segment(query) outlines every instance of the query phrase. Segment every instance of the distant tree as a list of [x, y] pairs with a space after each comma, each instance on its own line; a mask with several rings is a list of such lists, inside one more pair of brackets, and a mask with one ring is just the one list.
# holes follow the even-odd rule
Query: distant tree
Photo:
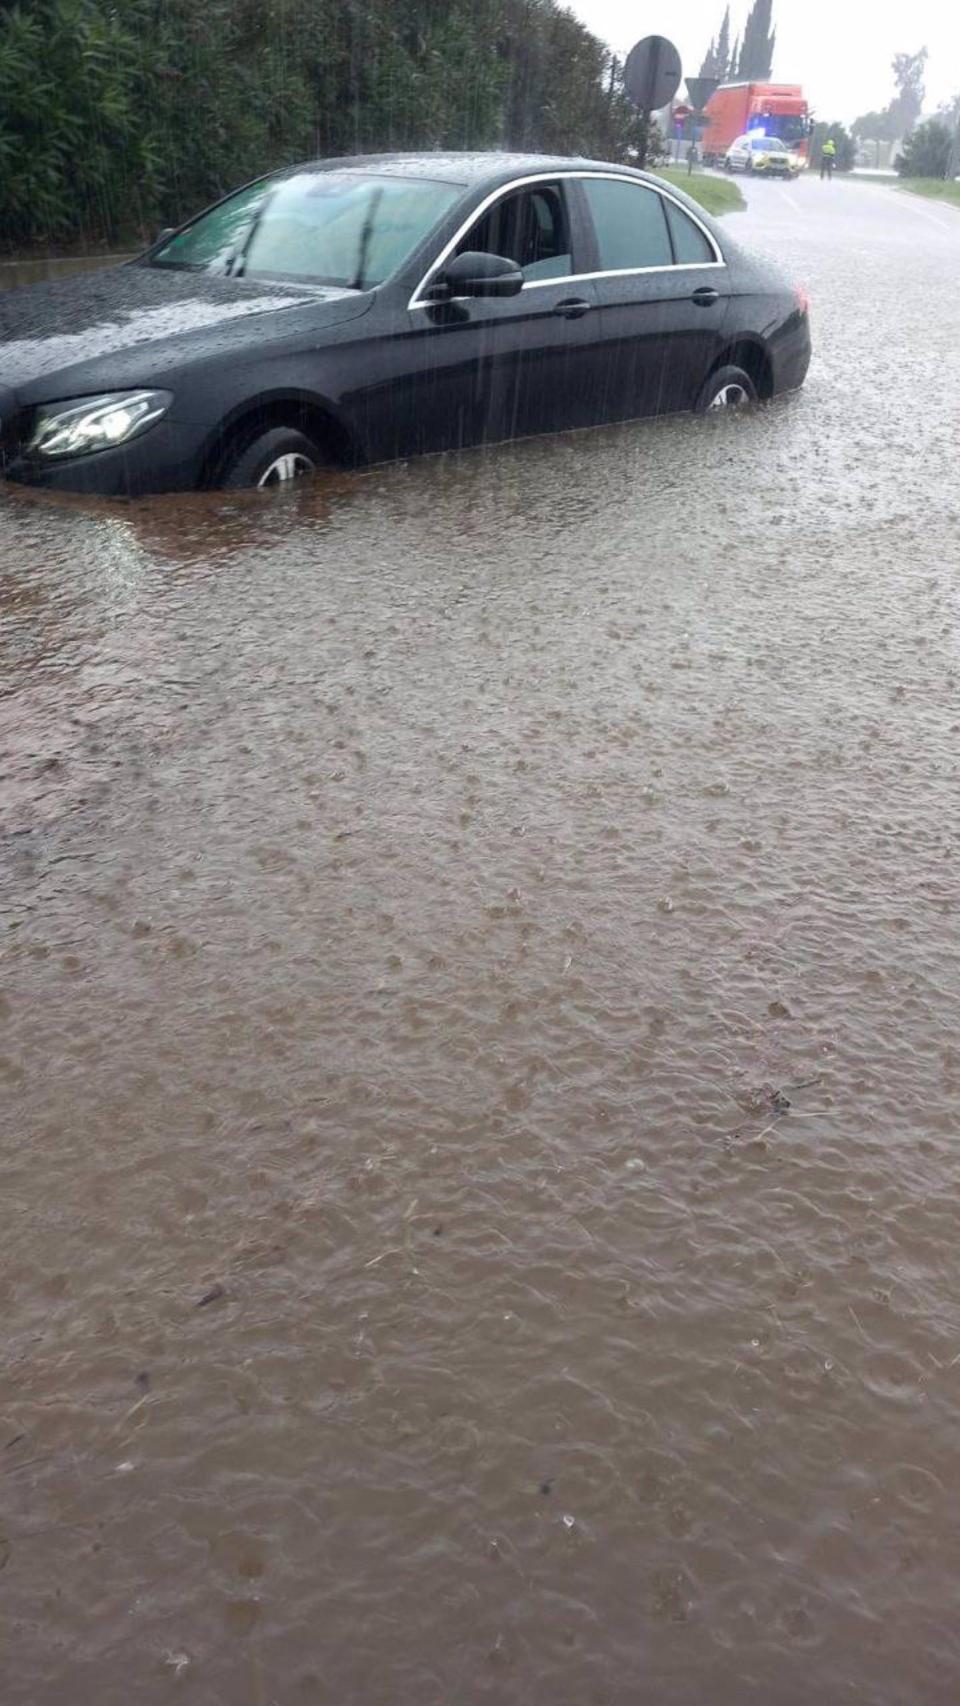
[[[884, 109], [863, 114], [853, 122], [852, 133], [857, 140], [894, 142], [910, 134], [916, 125], [922, 110], [925, 90], [924, 76], [928, 53], [925, 47], [915, 54], [897, 53], [892, 62], [896, 94]], [[956, 104], [960, 105], [960, 95]]]
[[947, 174], [951, 178], [960, 174], [960, 91], [949, 100], [941, 105], [935, 116], [938, 120], [946, 125], [950, 132], [953, 140], [950, 161]]
[[730, 38], [730, 9], [728, 5], [725, 11], [720, 30], [717, 43], [717, 69], [716, 74], [722, 82], [726, 81], [730, 73], [731, 63]]
[[723, 84], [732, 72], [732, 60], [730, 60], [730, 7], [726, 7], [718, 36], [711, 36], [698, 73], [699, 77], [716, 77]]
[[771, 77], [775, 43], [775, 32], [772, 28], [772, 0], [754, 0], [747, 19], [736, 73], [741, 80], [764, 81]]
[[862, 115], [855, 120], [851, 128], [852, 136], [859, 141], [894, 141], [893, 122], [890, 109], [886, 108], [881, 111], [873, 111]]
[[701, 63], [698, 75], [700, 77], [715, 77], [718, 57], [716, 39], [711, 37], [708, 49]]
[[852, 136], [840, 122], [828, 123], [821, 121], [814, 126], [810, 139], [810, 166], [818, 170], [821, 163], [823, 145], [829, 137], [836, 145], [836, 169], [842, 172], [851, 171], [855, 164], [855, 146]]
[[739, 64], [741, 47], [739, 34], [734, 42], [730, 57], [727, 78], [728, 81], [734, 81], [739, 75]]
[[953, 152], [954, 136], [949, 127], [938, 120], [932, 120], [917, 127], [904, 144], [903, 148], [895, 163], [898, 172], [902, 177], [915, 178], [945, 179], [949, 173]]
[[717, 37], [711, 39], [709, 47], [700, 67], [699, 77], [715, 77], [721, 82], [726, 81], [731, 71], [730, 30], [730, 9], [727, 5]]
[[954, 133], [960, 132], [960, 91], [949, 100], [941, 104], [935, 115], [936, 119], [945, 124]]
[[917, 125], [923, 106], [925, 91], [924, 77], [928, 54], [928, 48], [924, 47], [916, 54], [899, 53], [895, 55], [892, 65], [897, 93], [889, 106], [895, 127], [895, 135], [908, 136]]

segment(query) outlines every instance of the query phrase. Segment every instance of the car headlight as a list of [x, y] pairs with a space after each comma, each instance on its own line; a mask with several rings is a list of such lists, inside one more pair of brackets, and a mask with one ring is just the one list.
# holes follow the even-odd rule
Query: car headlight
[[108, 394], [46, 405], [40, 409], [27, 450], [29, 454], [47, 458], [75, 456], [123, 444], [138, 435], [168, 411], [172, 400], [171, 394], [164, 391], [141, 390]]

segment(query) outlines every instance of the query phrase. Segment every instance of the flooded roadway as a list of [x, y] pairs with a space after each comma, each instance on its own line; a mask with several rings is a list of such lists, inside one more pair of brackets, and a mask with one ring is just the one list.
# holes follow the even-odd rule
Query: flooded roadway
[[960, 218], [871, 186], [757, 185], [737, 233], [785, 256], [813, 293], [817, 356], [804, 394], [746, 421], [651, 423], [325, 480], [272, 501], [211, 497], [111, 508], [7, 494], [0, 505], [3, 594], [3, 1373], [0, 1388], [0, 1668], [4, 1706], [648, 1706], [804, 1706], [813, 1700], [935, 1706], [959, 1690], [957, 1424], [960, 1372], [957, 786], [960, 685], [956, 556]]

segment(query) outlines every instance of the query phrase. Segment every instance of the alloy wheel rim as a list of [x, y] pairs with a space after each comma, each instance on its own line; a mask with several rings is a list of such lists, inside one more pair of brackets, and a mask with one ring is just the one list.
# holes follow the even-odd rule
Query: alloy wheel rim
[[290, 452], [275, 458], [264, 471], [257, 483], [258, 488], [266, 488], [288, 483], [314, 471], [314, 465], [307, 456], [297, 452]]
[[737, 382], [729, 382], [720, 388], [708, 406], [709, 410], [734, 409], [744, 408], [750, 401], [749, 395], [744, 386]]

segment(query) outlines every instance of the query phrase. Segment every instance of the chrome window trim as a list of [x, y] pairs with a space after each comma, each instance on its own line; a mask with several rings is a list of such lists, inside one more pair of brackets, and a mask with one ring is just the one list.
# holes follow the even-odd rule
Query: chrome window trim
[[[698, 263], [674, 263], [637, 268], [612, 269], [559, 276], [549, 280], [532, 280], [523, 284], [522, 290], [541, 288], [545, 285], [584, 280], [664, 273], [675, 273], [691, 270], [699, 271], [722, 267], [725, 263], [716, 261], [704, 262]], [[430, 304], [419, 304], [416, 306], [426, 306]]]
[[602, 278], [724, 268], [726, 261], [714, 236], [698, 217], [672, 194], [669, 187], [630, 178], [621, 173], [586, 169], [562, 169], [558, 171], [533, 174], [516, 179], [491, 191], [464, 221], [420, 280], [408, 303], [408, 310], [438, 306], [435, 302], [422, 299], [422, 293], [469, 230], [498, 199], [531, 184], [601, 179], [627, 183], [636, 188], [647, 189], [673, 203], [704, 235], [716, 259], [699, 263], [675, 263], [637, 268], [610, 269], [579, 273], [561, 274], [554, 278], [525, 282], [521, 291]]

